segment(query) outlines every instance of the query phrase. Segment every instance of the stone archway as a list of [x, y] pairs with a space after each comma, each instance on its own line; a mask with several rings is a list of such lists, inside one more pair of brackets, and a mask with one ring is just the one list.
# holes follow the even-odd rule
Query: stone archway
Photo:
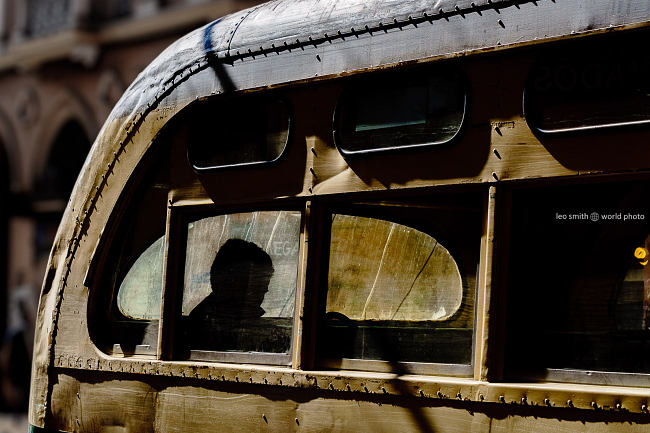
[[34, 201], [39, 202], [55, 200], [67, 202], [77, 177], [84, 162], [90, 147], [90, 142], [83, 127], [75, 120], [69, 120], [61, 126], [50, 147], [42, 169], [36, 176], [33, 193]]

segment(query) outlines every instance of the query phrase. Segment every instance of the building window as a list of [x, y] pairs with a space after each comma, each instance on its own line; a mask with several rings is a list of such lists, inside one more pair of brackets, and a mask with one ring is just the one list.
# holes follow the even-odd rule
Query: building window
[[527, 120], [532, 129], [542, 134], [558, 134], [570, 132], [637, 125], [650, 124], [650, 85], [647, 79], [650, 68], [650, 60], [645, 56], [639, 56], [638, 52], [646, 47], [649, 39], [647, 32], [615, 38], [595, 44], [572, 44], [570, 50], [559, 51], [555, 48], [547, 55], [542, 57], [531, 70], [524, 96], [524, 109]]

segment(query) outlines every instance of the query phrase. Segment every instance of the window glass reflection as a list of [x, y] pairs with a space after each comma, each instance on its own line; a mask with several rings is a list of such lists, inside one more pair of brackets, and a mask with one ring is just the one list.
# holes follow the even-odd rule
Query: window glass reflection
[[462, 79], [457, 71], [444, 69], [438, 70], [402, 71], [398, 73], [386, 73], [350, 83], [343, 92], [336, 114], [336, 130], [337, 144], [343, 153], [359, 153], [396, 148], [402, 148], [441, 144], [449, 141], [459, 132], [464, 118], [466, 94]]

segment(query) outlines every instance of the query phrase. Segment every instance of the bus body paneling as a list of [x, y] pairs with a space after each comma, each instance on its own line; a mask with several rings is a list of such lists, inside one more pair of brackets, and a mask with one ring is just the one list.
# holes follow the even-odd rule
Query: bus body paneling
[[[553, 139], [531, 126], [521, 108], [530, 70], [553, 58], [556, 49], [566, 54], [592, 43], [627, 43], [639, 37], [639, 56], [649, 38], [650, 6], [644, 2], [595, 0], [589, 2], [495, 1], [420, 2], [275, 1], [220, 19], [187, 35], [164, 51], [129, 87], [105, 123], [85, 163], [56, 236], [41, 296], [35, 340], [29, 420], [35, 431], [407, 431], [440, 432], [493, 431], [648, 431], [648, 374], [585, 371], [511, 377], [505, 351], [509, 247], [520, 248], [508, 235], [511, 199], [529, 185], [580, 185], [614, 180], [624, 185], [650, 180], [649, 132], [641, 126], [561, 134]], [[327, 273], [328, 218], [353, 208], [363, 218], [366, 204], [412, 207], [431, 196], [458, 210], [468, 203], [479, 212], [476, 241], [476, 270], [471, 276], [471, 254], [458, 265], [465, 303], [471, 297], [471, 354], [468, 362], [402, 366], [401, 362], [323, 363], [318, 350], [324, 279]], [[191, 227], [199, 218], [290, 209], [300, 218], [295, 301], [287, 357], [264, 358], [250, 353], [231, 363], [222, 353], [214, 360], [179, 356], [180, 324], [181, 248], [188, 236], [181, 228]], [[337, 119], [342, 94], [367, 81], [443, 67], [457, 71], [466, 90], [461, 121], [454, 136], [436, 146], [345, 155]], [[165, 171], [166, 204], [159, 213], [164, 222], [162, 298], [150, 350], [102, 347], [101, 326], [92, 324], [111, 276], [112, 256], [140, 196], [137, 190], [159, 168]], [[195, 114], [210, 106], [226, 118], [232, 100], [266, 94], [279, 95], [291, 109], [286, 148], [271, 164], [193, 168], [187, 158], [187, 144], [198, 129], [202, 138], [224, 135], [227, 124]], [[390, 94], [389, 86], [376, 90]]]

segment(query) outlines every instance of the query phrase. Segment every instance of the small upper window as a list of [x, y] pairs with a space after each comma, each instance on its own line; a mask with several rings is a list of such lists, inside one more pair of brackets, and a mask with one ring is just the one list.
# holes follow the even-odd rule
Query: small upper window
[[200, 103], [189, 110], [187, 114], [189, 142], [188, 155], [191, 164], [197, 170], [205, 170], [245, 165], [269, 163], [278, 160], [286, 149], [289, 138], [290, 122], [289, 108], [284, 100], [265, 96], [252, 95], [233, 98], [221, 98]]
[[648, 38], [634, 34], [634, 38], [617, 38], [614, 43], [601, 41], [596, 45], [581, 46], [578, 51], [574, 45], [569, 52], [561, 53], [555, 49], [547, 56], [541, 58], [531, 71], [524, 96], [524, 109], [527, 120], [531, 128], [543, 134], [553, 134], [587, 130], [645, 124], [650, 124], [650, 83], [647, 78], [650, 71], [650, 59], [646, 56], [637, 55], [647, 47]]
[[449, 69], [436, 71], [424, 70], [382, 74], [372, 78], [364, 77], [364, 81], [353, 81], [346, 87], [336, 111], [335, 130], [335, 140], [342, 153], [351, 154], [392, 149], [437, 145], [448, 142], [458, 134], [464, 119], [466, 100], [466, 91], [463, 80], [457, 71]]

